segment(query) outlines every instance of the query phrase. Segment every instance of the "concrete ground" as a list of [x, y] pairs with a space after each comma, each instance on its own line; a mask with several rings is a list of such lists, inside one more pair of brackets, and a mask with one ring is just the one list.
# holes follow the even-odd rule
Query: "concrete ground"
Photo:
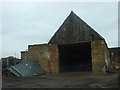
[[44, 75], [31, 77], [18, 77], [14, 76], [4, 77], [3, 75], [2, 80], [2, 88], [118, 88], [118, 73], [110, 74], [100, 74], [96, 73], [96, 74], [89, 72], [67, 72], [69, 73], [64, 73], [48, 75]]

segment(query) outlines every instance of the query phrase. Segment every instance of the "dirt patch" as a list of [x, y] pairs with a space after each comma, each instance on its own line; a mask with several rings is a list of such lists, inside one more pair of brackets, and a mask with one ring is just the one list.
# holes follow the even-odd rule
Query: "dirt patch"
[[110, 74], [94, 74], [90, 72], [84, 73], [85, 72], [81, 73], [77, 73], [73, 72], [72, 73], [68, 73], [52, 74], [39, 76], [29, 77], [14, 77], [16, 76], [8, 77], [3, 77], [2, 79], [3, 81], [2, 80], [3, 85], [2, 83], [3, 88], [118, 88], [118, 73]]

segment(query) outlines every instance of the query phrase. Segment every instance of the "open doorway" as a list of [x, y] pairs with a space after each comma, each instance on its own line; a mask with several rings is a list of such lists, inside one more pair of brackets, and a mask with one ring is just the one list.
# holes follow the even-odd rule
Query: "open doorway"
[[59, 60], [60, 72], [81, 72], [88, 71], [92, 71], [92, 67], [91, 54], [91, 43], [89, 42], [83, 42], [85, 43], [70, 44], [59, 45], [58, 48], [59, 46]]

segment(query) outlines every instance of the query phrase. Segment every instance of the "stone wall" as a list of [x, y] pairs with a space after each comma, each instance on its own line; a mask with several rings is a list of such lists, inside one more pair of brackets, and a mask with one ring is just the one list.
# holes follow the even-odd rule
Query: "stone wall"
[[[45, 72], [50, 73], [48, 72], [55, 73], [59, 72], [59, 54], [58, 45], [52, 44], [54, 45], [43, 44], [39, 44], [41, 45], [29, 45], [28, 48], [28, 56], [27, 60], [35, 60], [42, 68]], [[110, 63], [110, 58], [108, 50], [107, 45], [104, 40], [95, 40], [91, 42], [91, 53], [92, 59], [91, 57], [92, 63], [92, 71], [95, 72], [103, 72], [103, 70], [105, 66], [109, 67]]]
[[92, 59], [92, 71], [95, 72], [103, 72], [103, 71], [106, 65], [108, 68], [110, 64], [110, 58], [109, 54], [108, 49], [104, 40], [94, 40], [96, 41], [92, 41], [91, 44]]
[[41, 66], [44, 71], [49, 73], [50, 72], [55, 73], [53, 72], [58, 72], [59, 71], [58, 66], [59, 68], [58, 61], [59, 63], [58, 58], [58, 50], [57, 45], [49, 45], [45, 44], [47, 45], [29, 45], [28, 50], [28, 60], [34, 60]]

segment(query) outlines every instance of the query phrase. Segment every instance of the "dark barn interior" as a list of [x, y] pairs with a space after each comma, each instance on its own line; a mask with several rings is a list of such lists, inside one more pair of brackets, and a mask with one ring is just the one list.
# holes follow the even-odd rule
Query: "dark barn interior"
[[89, 42], [84, 42], [86, 43], [71, 44], [69, 44], [59, 45], [59, 60], [60, 58], [59, 62], [60, 68], [60, 72], [79, 72], [83, 71], [81, 72], [88, 71], [92, 71], [92, 67], [91, 54], [91, 43]]

